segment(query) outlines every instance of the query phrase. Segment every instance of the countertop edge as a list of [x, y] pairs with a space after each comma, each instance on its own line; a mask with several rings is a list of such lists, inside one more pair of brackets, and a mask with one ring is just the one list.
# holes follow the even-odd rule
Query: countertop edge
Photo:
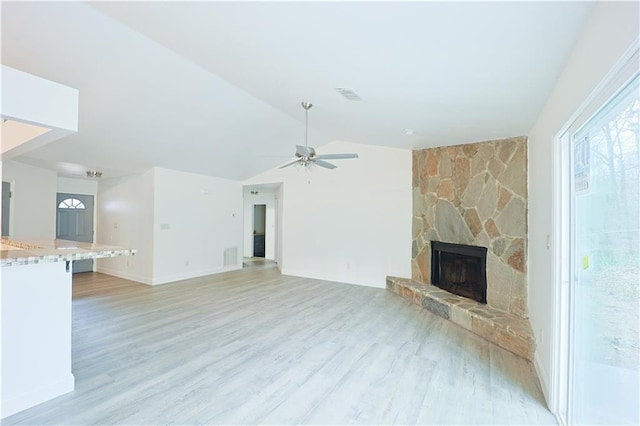
[[34, 242], [22, 243], [20, 241], [10, 240], [10, 244], [14, 244], [20, 250], [5, 250], [0, 259], [0, 267], [6, 267], [70, 261], [89, 259], [106, 258], [128, 256], [132, 256], [138, 253], [136, 249], [105, 245], [84, 243], [77, 243], [78, 247], [54, 248], [45, 246], [54, 241], [66, 243], [62, 240], [55, 240], [43, 241], [41, 245]]

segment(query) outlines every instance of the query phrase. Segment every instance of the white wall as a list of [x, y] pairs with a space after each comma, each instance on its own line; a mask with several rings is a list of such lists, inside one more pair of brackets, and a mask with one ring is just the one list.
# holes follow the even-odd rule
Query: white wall
[[153, 209], [154, 175], [154, 170], [150, 169], [145, 174], [116, 179], [106, 179], [99, 182], [96, 206], [97, 215], [96, 230], [96, 243], [105, 244], [137, 249], [138, 253], [131, 257], [124, 257], [95, 259], [95, 267], [96, 271], [148, 284], [153, 284], [153, 227], [154, 213]]
[[[242, 268], [242, 229], [243, 224], [242, 211], [242, 188], [240, 182], [202, 175], [155, 168], [154, 206], [154, 231], [153, 283], [157, 284], [235, 269]], [[223, 266], [223, 255], [225, 248], [237, 248], [238, 262], [233, 265]]]
[[340, 142], [333, 142], [317, 150], [321, 153], [358, 152], [360, 159], [335, 160], [338, 169], [328, 170], [317, 167], [308, 173], [294, 168], [275, 169], [248, 180], [244, 184], [283, 182], [282, 195], [282, 273], [287, 274], [384, 288], [386, 275], [410, 277], [412, 204], [411, 195], [412, 151]]
[[[99, 183], [97, 208], [98, 212], [97, 243], [108, 244], [136, 248], [139, 252], [135, 257], [98, 259], [96, 270], [102, 272], [148, 284], [159, 284], [211, 274], [242, 267], [242, 189], [239, 182], [208, 176], [159, 168], [153, 168], [144, 174], [118, 179], [107, 179]], [[235, 265], [223, 266], [223, 249], [237, 246], [238, 261]]]
[[83, 194], [88, 195], [92, 195], [96, 197], [98, 193], [98, 180], [79, 179], [73, 178], [61, 177], [57, 177], [57, 192], [66, 193]]
[[33, 124], [51, 129], [47, 132], [30, 140], [25, 140], [20, 137], [21, 132], [15, 133], [9, 130], [14, 126], [9, 126], [6, 132], [3, 125], [1, 132], [4, 140], [0, 146], [0, 155], [3, 160], [8, 160], [36, 148], [77, 131], [78, 127], [78, 104], [79, 94], [77, 90], [0, 64], [0, 71], [2, 91], [2, 101], [0, 105], [2, 117], [23, 123]]
[[[253, 229], [254, 231], [253, 221], [254, 205], [266, 205], [265, 224], [265, 259], [276, 260], [276, 256], [277, 226], [276, 222], [277, 218], [277, 207], [276, 190], [265, 188], [246, 187], [243, 189], [244, 221], [243, 231], [244, 239], [244, 257], [253, 257]], [[251, 190], [258, 190], [258, 195], [251, 194]]]
[[[529, 279], [529, 307], [530, 319], [537, 341], [535, 362], [544, 392], [551, 409], [555, 410], [552, 392], [552, 376], [553, 342], [550, 341], [554, 330], [553, 308], [554, 278], [552, 251], [547, 247], [546, 239], [553, 234], [553, 216], [554, 188], [556, 184], [553, 179], [555, 138], [568, 121], [616, 62], [638, 37], [640, 30], [638, 22], [640, 12], [637, 2], [615, 3], [597, 3], [578, 41], [564, 70], [539, 117], [529, 134]], [[552, 240], [552, 249], [560, 243]]]
[[[85, 180], [57, 177], [57, 172], [15, 161], [8, 161], [3, 163], [2, 172], [2, 180], [12, 183], [12, 191], [10, 221], [11, 225], [10, 236], [17, 238], [42, 238], [46, 239], [55, 238], [56, 232], [56, 192], [66, 192], [92, 195], [97, 196], [97, 182]], [[94, 223], [95, 223], [97, 213], [94, 213]]]
[[56, 188], [57, 176], [55, 171], [40, 168], [15, 161], [5, 161], [2, 168], [2, 180], [12, 183], [11, 213], [10, 218], [11, 228], [9, 237], [20, 238], [30, 238], [53, 239], [56, 233]]
[[64, 262], [38, 264], [4, 267], [0, 268], [1, 282], [0, 290], [2, 306], [0, 310], [2, 335], [1, 356], [2, 365], [0, 417], [5, 417], [74, 390], [74, 377], [72, 373], [71, 347], [72, 343], [72, 284], [71, 273], [66, 272]]

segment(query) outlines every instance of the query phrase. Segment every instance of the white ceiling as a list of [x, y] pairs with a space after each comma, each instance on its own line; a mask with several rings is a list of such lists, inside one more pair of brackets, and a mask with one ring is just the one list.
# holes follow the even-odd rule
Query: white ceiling
[[[569, 2], [69, 2], [1, 2], [2, 63], [80, 90], [79, 132], [36, 150], [17, 160], [57, 169], [60, 175], [84, 174], [83, 170], [102, 170], [105, 177], [137, 173], [154, 166], [242, 180], [285, 162], [297, 143], [304, 143], [304, 112], [299, 102], [311, 100], [309, 144], [316, 147], [337, 140], [410, 149], [455, 144], [527, 134], [534, 123], [590, 13], [593, 3]], [[353, 88], [364, 100], [348, 101], [334, 90], [338, 87]], [[413, 129], [417, 134], [407, 136], [403, 129]]]

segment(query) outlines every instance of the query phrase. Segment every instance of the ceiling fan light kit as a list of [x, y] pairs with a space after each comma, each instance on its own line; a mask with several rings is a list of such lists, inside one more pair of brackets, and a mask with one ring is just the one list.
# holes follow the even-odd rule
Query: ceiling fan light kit
[[323, 160], [331, 159], [333, 160], [340, 159], [358, 158], [358, 154], [353, 153], [347, 154], [324, 154], [318, 155], [313, 147], [308, 147], [308, 111], [313, 105], [308, 102], [302, 102], [301, 104], [305, 112], [305, 145], [296, 145], [296, 151], [293, 160], [281, 166], [280, 168], [285, 168], [294, 165], [308, 169], [309, 169], [315, 165], [329, 169], [334, 169], [338, 166]]

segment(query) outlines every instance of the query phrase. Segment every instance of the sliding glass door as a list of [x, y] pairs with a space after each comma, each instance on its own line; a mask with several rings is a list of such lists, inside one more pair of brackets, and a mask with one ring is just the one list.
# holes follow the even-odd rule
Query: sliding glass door
[[640, 214], [639, 81], [638, 76], [576, 132], [569, 136], [571, 167], [570, 188], [570, 256], [571, 260], [568, 307], [569, 319], [568, 419], [570, 424], [639, 424], [639, 358]]

